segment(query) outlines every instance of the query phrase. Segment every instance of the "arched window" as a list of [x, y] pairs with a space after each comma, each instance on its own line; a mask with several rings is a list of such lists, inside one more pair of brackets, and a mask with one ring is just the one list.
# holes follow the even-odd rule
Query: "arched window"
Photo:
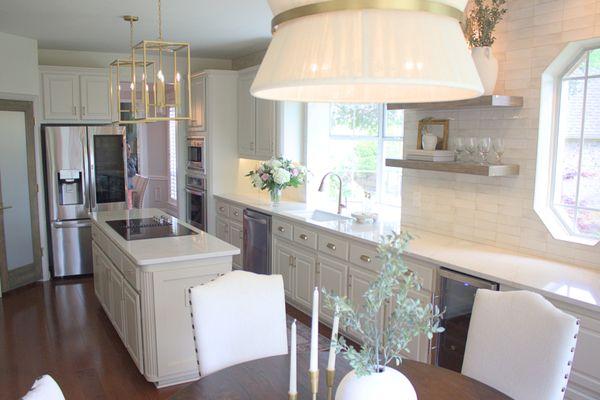
[[[568, 46], [544, 74], [542, 81], [542, 92], [540, 116], [540, 141], [538, 155], [538, 164], [536, 181], [536, 209], [555, 237], [576, 242], [593, 245], [600, 240], [600, 43], [594, 47]], [[544, 180], [543, 173], [551, 174]], [[549, 158], [542, 152], [549, 152]]]

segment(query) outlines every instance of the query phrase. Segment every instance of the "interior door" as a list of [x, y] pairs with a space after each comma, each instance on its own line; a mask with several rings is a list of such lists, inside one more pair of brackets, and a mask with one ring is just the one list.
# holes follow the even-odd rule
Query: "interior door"
[[0, 276], [4, 292], [41, 279], [41, 249], [40, 244], [34, 142], [33, 102], [0, 100]]

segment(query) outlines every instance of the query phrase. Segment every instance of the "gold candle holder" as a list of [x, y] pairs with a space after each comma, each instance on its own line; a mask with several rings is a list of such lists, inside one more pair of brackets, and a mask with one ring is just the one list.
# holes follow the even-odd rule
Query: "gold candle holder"
[[313, 400], [316, 400], [318, 391], [319, 383], [319, 370], [314, 370], [316, 371], [309, 371], [311, 390]]
[[296, 393], [288, 393], [288, 399], [291, 400], [297, 400], [297, 398], [298, 394]]
[[326, 369], [326, 383], [328, 387], [332, 387], [334, 386], [335, 374], [335, 370]]
[[333, 398], [333, 389], [335, 377], [335, 370], [326, 369], [326, 383], [328, 390], [327, 399], [330, 400]]

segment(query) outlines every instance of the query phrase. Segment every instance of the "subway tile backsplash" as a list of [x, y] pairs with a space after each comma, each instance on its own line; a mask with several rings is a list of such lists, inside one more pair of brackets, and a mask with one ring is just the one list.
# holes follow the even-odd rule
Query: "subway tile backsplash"
[[533, 209], [533, 196], [536, 162], [541, 74], [568, 42], [600, 36], [600, 0], [508, 0], [507, 5], [509, 10], [504, 21], [498, 26], [494, 53], [499, 62], [500, 71], [495, 93], [524, 96], [524, 107], [520, 109], [481, 109], [438, 111], [407, 111], [405, 115], [405, 149], [416, 148], [417, 121], [427, 117], [450, 118], [450, 143], [455, 136], [504, 137], [506, 149], [503, 162], [519, 164], [521, 169], [519, 177], [485, 177], [403, 169], [402, 225], [408, 230], [413, 227], [455, 237], [593, 268], [600, 269], [600, 245], [590, 247], [554, 239]]

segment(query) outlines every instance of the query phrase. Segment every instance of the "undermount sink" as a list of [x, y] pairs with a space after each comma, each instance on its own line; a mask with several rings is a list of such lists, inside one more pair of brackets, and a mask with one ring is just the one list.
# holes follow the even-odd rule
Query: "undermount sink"
[[291, 214], [316, 221], [320, 222], [337, 221], [352, 221], [351, 217], [344, 216], [337, 214], [320, 210], [314, 210], [312, 211], [290, 212]]

